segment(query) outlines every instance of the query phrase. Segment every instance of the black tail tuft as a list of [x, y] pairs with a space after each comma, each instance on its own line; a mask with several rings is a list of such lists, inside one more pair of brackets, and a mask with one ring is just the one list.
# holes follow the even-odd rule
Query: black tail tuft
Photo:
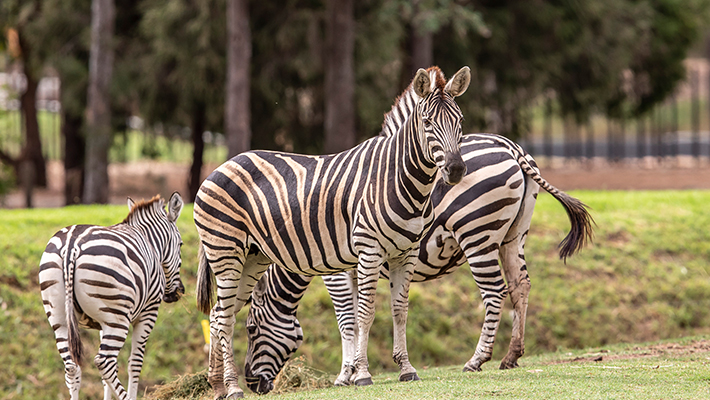
[[74, 309], [74, 293], [73, 270], [74, 266], [73, 263], [69, 263], [68, 268], [69, 269], [65, 274], [65, 309], [67, 322], [68, 334], [67, 343], [70, 355], [77, 366], [82, 366], [83, 360], [83, 346], [77, 321]]
[[558, 246], [561, 259], [566, 262], [567, 257], [571, 256], [577, 252], [587, 244], [593, 240], [593, 230], [594, 220], [588, 211], [587, 206], [577, 199], [561, 191], [556, 191], [558, 193], [550, 192], [561, 203], [567, 212], [571, 226], [570, 231]]
[[197, 299], [197, 308], [204, 313], [209, 315], [214, 303], [213, 295], [214, 287], [214, 273], [208, 264], [203, 245], [200, 242], [200, 246], [198, 252], [199, 263], [197, 281], [197, 291], [196, 295]]

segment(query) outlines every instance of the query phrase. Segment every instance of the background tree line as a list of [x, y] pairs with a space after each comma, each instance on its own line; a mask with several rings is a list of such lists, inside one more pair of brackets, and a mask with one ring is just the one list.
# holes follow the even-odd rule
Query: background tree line
[[464, 131], [493, 131], [515, 138], [530, 130], [531, 108], [542, 98], [555, 98], [560, 113], [582, 124], [595, 112], [615, 118], [638, 117], [669, 96], [684, 77], [683, 59], [704, 31], [710, 0], [506, 0], [290, 0], [279, 2], [239, 0], [76, 0], [4, 0], [0, 5], [0, 24], [5, 40], [1, 49], [7, 64], [20, 64], [27, 83], [20, 100], [26, 144], [19, 155], [0, 153], [0, 160], [14, 168], [19, 180], [47, 184], [34, 100], [38, 79], [52, 73], [61, 79], [62, 129], [65, 147], [66, 203], [108, 201], [107, 153], [116, 132], [126, 132], [128, 116], [139, 116], [151, 127], [188, 127], [194, 150], [187, 191], [193, 199], [199, 185], [205, 130], [224, 133], [230, 157], [250, 148], [273, 149], [309, 153], [328, 153], [342, 150], [378, 133], [383, 116], [418, 68], [436, 64], [449, 74], [466, 64], [473, 70], [472, 90], [458, 102], [465, 116]]

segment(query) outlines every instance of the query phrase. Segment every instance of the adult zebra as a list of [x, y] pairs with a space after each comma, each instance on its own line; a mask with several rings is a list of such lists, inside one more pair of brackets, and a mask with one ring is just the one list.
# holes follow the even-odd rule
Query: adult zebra
[[[469, 172], [456, 187], [449, 187], [439, 182], [432, 193], [435, 220], [429, 232], [423, 236], [413, 279], [414, 283], [431, 280], [450, 273], [467, 261], [481, 292], [486, 316], [479, 342], [473, 356], [464, 367], [464, 371], [474, 371], [491, 358], [494, 339], [499, 325], [502, 302], [509, 292], [514, 307], [513, 332], [508, 352], [501, 363], [501, 369], [516, 367], [524, 348], [524, 329], [530, 284], [523, 249], [529, 228], [539, 187], [546, 190], [562, 203], [570, 219], [571, 230], [560, 246], [560, 257], [564, 259], [579, 250], [592, 235], [592, 219], [582, 203], [553, 187], [541, 177], [534, 160], [517, 144], [501, 136], [488, 134], [464, 134], [461, 151]], [[312, 277], [300, 276], [273, 265], [262, 278], [253, 293], [247, 324], [249, 340], [245, 371], [251, 389], [261, 393], [271, 391], [273, 379], [302, 342], [303, 334], [296, 315], [296, 308]], [[357, 300], [353, 276], [347, 272], [323, 278], [335, 306], [343, 347], [343, 365], [335, 385], [347, 385], [351, 375], [355, 341], [354, 304]], [[381, 277], [386, 278], [389, 272], [383, 265]], [[502, 271], [498, 264], [499, 257], [502, 265]], [[505, 273], [506, 284], [501, 273]]]
[[[160, 301], [176, 302], [185, 291], [179, 275], [181, 265], [180, 248], [182, 241], [176, 223], [184, 204], [178, 193], [174, 193], [169, 201], [167, 214], [164, 208], [164, 202], [158, 195], [149, 201], [134, 202], [128, 198], [129, 214], [122, 223], [108, 227], [89, 225], [73, 225], [60, 230], [49, 240], [40, 262], [39, 280], [45, 312], [54, 331], [57, 347], [65, 367], [65, 381], [73, 400], [78, 400], [81, 377], [83, 350], [78, 327], [99, 329], [101, 333], [101, 345], [94, 362], [101, 374], [104, 387], [104, 400], [110, 400], [112, 393], [119, 399], [136, 399], [146, 342], [156, 321]], [[117, 377], [117, 356], [128, 335], [129, 325], [133, 325], [131, 354], [128, 361], [129, 382], [127, 392]]]
[[[209, 380], [217, 396], [242, 397], [243, 393], [238, 385], [232, 347], [234, 316], [249, 298], [255, 284], [271, 263], [276, 263], [289, 270], [308, 275], [331, 274], [357, 267], [359, 281], [358, 326], [359, 337], [356, 359], [355, 384], [372, 384], [367, 367], [367, 336], [374, 317], [374, 294], [381, 265], [389, 261], [391, 274], [392, 310], [396, 323], [393, 353], [402, 371], [401, 380], [419, 379], [408, 360], [405, 333], [408, 290], [416, 252], [411, 252], [433, 220], [430, 193], [439, 169], [448, 184], [457, 184], [466, 172], [460, 153], [461, 123], [462, 116], [454, 98], [464, 93], [470, 81], [470, 69], [464, 66], [447, 83], [438, 67], [427, 70], [419, 69], [407, 91], [413, 94], [402, 97], [412, 102], [411, 112], [394, 135], [370, 139], [350, 150], [334, 155], [310, 156], [264, 151], [246, 152], [235, 157], [216, 169], [202, 184], [195, 201], [194, 218], [201, 239], [197, 297], [199, 309], [210, 314], [211, 336]], [[217, 278], [217, 304], [212, 307], [211, 272]]]

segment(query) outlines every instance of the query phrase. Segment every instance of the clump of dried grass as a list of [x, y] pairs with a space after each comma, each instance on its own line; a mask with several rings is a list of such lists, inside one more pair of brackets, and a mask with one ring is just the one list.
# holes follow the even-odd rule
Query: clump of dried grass
[[157, 387], [152, 393], [148, 394], [146, 398], [155, 400], [194, 399], [199, 399], [211, 389], [207, 379], [208, 375], [207, 371], [202, 371], [195, 374], [188, 374], [181, 376], [177, 379], [164, 385]]
[[273, 393], [282, 393], [306, 390], [311, 390], [330, 387], [333, 386], [331, 377], [326, 373], [309, 366], [307, 364], [304, 356], [299, 356], [287, 362], [275, 379]]

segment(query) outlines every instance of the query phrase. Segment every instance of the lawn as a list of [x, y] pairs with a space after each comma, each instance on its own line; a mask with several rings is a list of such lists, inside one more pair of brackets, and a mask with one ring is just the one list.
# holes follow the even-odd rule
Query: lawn
[[[479, 293], [469, 271], [462, 269], [439, 281], [412, 285], [407, 339], [412, 362], [425, 382], [409, 385], [390, 382], [396, 375], [379, 375], [396, 369], [390, 357], [392, 342], [387, 284], [381, 281], [378, 287], [377, 315], [370, 337], [370, 365], [376, 384], [371, 388], [334, 392], [333, 397], [354, 396], [390, 397], [387, 391], [391, 388], [394, 396], [410, 396], [396, 391], [426, 386], [427, 398], [468, 397], [544, 397], [547, 392], [574, 398], [628, 396], [658, 398], [691, 398], [685, 394], [708, 387], [707, 353], [680, 355], [667, 361], [664, 355], [638, 359], [626, 384], [624, 359], [550, 365], [550, 357], [565, 357], [569, 351], [575, 356], [596, 350], [575, 350], [710, 334], [710, 212], [710, 191], [608, 192], [577, 191], [571, 193], [588, 204], [597, 223], [595, 243], [563, 264], [557, 257], [556, 246], [568, 230], [568, 220], [561, 206], [549, 195], [540, 195], [525, 249], [532, 283], [526, 333], [526, 352], [518, 371], [499, 371], [495, 368], [507, 349], [512, 321], [505, 310], [492, 361], [484, 366], [483, 374], [462, 375], [458, 372], [475, 348], [484, 315]], [[37, 282], [38, 264], [46, 242], [59, 228], [76, 223], [114, 224], [124, 219], [126, 206], [76, 206], [57, 209], [0, 210], [3, 226], [0, 237], [0, 349], [0, 399], [47, 399], [68, 398], [62, 364], [54, 345], [53, 333], [44, 315]], [[197, 235], [192, 222], [192, 207], [187, 205], [178, 223], [184, 239], [182, 276], [188, 293], [180, 303], [164, 305], [148, 345], [140, 389], [175, 380], [176, 376], [204, 371], [207, 362], [200, 321], [206, 317], [196, 310], [194, 301]], [[298, 354], [306, 365], [332, 373], [340, 370], [339, 336], [332, 306], [320, 280], [316, 278], [298, 311], [306, 339]], [[90, 363], [83, 368], [82, 398], [98, 398], [103, 393], [97, 370]], [[245, 352], [244, 311], [237, 318], [236, 359], [241, 366]], [[88, 330], [82, 334], [90, 360], [97, 348], [98, 332]], [[125, 350], [119, 365], [120, 377], [125, 380]], [[660, 382], [655, 389], [667, 392], [646, 392], [650, 381]], [[606, 396], [597, 382], [609, 382]], [[367, 392], [386, 387], [381, 393]], [[319, 392], [300, 396], [320, 396]]]

